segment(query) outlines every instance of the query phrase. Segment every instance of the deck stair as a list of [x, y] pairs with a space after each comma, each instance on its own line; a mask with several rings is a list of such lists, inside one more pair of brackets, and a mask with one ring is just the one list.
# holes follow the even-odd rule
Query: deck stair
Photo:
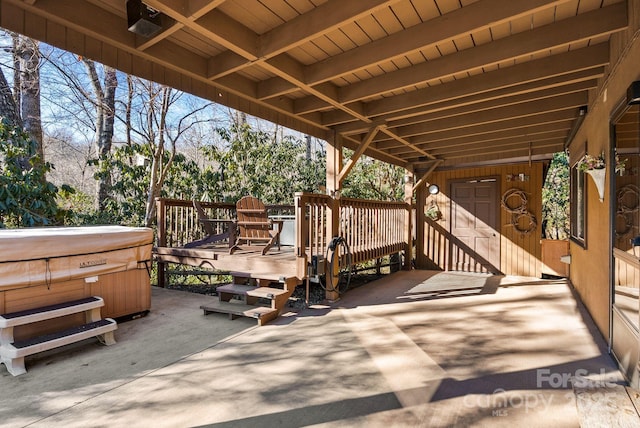
[[229, 314], [230, 319], [240, 316], [255, 318], [259, 325], [263, 325], [279, 316], [298, 283], [297, 278], [271, 274], [267, 274], [239, 272], [230, 272], [233, 282], [216, 287], [218, 299], [200, 306], [205, 315], [213, 312]]

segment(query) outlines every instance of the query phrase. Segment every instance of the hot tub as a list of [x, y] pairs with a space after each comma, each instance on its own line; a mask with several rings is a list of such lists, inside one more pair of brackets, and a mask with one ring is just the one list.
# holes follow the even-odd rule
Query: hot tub
[[[144, 312], [150, 310], [150, 284], [149, 277], [153, 237], [152, 229], [118, 226], [89, 226], [85, 227], [61, 227], [0, 230], [0, 314], [15, 312], [92, 296], [101, 296], [106, 304], [102, 309], [102, 317], [115, 318]], [[16, 332], [16, 338], [29, 335], [27, 331]], [[40, 332], [51, 329], [43, 325], [37, 328]]]

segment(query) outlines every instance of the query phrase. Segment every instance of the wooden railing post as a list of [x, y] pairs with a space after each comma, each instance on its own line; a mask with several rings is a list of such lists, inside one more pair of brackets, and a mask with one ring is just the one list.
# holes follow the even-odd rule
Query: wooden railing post
[[308, 274], [307, 268], [308, 266], [308, 262], [306, 249], [309, 232], [309, 219], [306, 214], [306, 200], [303, 193], [298, 193], [294, 194], [295, 218], [296, 231], [295, 236], [295, 246], [294, 250], [296, 255], [298, 275], [303, 274], [305, 278]]
[[[340, 199], [332, 196], [328, 205], [328, 210], [326, 234], [327, 234], [325, 242], [328, 244], [332, 238], [340, 235]], [[326, 260], [327, 266], [333, 266], [333, 272], [326, 271], [324, 275], [331, 275], [331, 283], [336, 287], [340, 279], [339, 276], [339, 264], [338, 259], [340, 256], [338, 250], [331, 253], [334, 260]], [[334, 301], [338, 299], [339, 295], [338, 291], [331, 291], [327, 289], [325, 296], [327, 300]]]
[[[331, 197], [328, 208], [329, 209], [326, 232], [327, 236], [326, 243], [329, 243], [333, 237], [339, 236], [340, 232], [340, 193], [341, 189], [340, 174], [343, 164], [342, 137], [336, 133], [328, 143], [326, 148], [327, 152], [326, 185], [327, 193]], [[327, 260], [327, 266], [334, 266], [334, 272], [325, 272], [325, 275], [331, 275], [334, 285], [338, 284], [339, 276], [339, 264], [337, 259], [331, 263]], [[326, 291], [326, 299], [332, 301], [339, 299], [339, 293], [336, 291]], [[333, 254], [334, 259], [340, 256], [336, 250]]]
[[403, 269], [406, 270], [411, 270], [411, 263], [413, 255], [413, 226], [412, 222], [413, 212], [413, 197], [414, 191], [413, 186], [414, 178], [414, 173], [413, 166], [407, 166], [405, 174], [405, 184], [404, 188], [405, 192], [405, 196], [404, 200], [407, 205], [405, 215], [405, 230], [404, 228], [405, 246], [404, 253], [405, 255]]
[[[167, 243], [166, 232], [166, 206], [164, 198], [156, 198], [157, 214], [157, 247], [165, 247]], [[157, 277], [157, 286], [163, 288], [166, 286], [166, 264], [162, 262], [158, 262]]]

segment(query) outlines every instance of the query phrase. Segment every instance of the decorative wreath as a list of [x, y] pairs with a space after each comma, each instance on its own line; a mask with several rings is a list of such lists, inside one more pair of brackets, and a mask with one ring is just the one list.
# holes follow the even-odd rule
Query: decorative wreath
[[[640, 189], [636, 185], [632, 184], [627, 184], [619, 189], [617, 193], [617, 213], [633, 213], [637, 212], [640, 206]], [[631, 201], [630, 205], [624, 201]], [[631, 196], [627, 198], [628, 195], [632, 195]]]
[[[537, 226], [537, 222], [535, 216], [531, 212], [527, 211], [526, 212], [522, 212], [512, 215], [511, 227], [512, 225], [516, 231], [523, 235], [529, 234], [536, 230]], [[524, 227], [520, 227], [520, 218], [524, 218], [528, 219], [528, 224]]]
[[[525, 192], [515, 188], [513, 188], [508, 190], [503, 194], [501, 202], [502, 207], [508, 212], [513, 214], [517, 214], [527, 212], [527, 204], [528, 200]], [[510, 206], [508, 202], [513, 196], [519, 198], [520, 204], [516, 206]]]
[[[537, 226], [537, 221], [535, 217], [527, 208], [528, 199], [527, 198], [527, 194], [523, 191], [516, 188], [513, 188], [508, 190], [503, 194], [501, 202], [502, 208], [511, 214], [511, 223], [507, 226], [512, 226], [517, 232], [523, 235], [529, 234], [536, 230]], [[516, 197], [520, 200], [520, 204], [516, 206], [509, 205], [509, 200]], [[523, 227], [520, 226], [521, 219], [526, 219], [527, 225]]]

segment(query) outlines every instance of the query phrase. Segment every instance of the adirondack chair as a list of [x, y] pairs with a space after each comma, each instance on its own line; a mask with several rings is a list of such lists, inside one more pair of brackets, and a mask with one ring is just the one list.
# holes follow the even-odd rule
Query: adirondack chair
[[[206, 232], [206, 236], [203, 238], [184, 245], [184, 248], [193, 248], [226, 240], [228, 240], [229, 249], [235, 244], [236, 226], [234, 220], [226, 219], [212, 219], [207, 216], [200, 202], [194, 200], [193, 205], [198, 215], [198, 220]], [[222, 224], [223, 232], [219, 233], [215, 230], [214, 223]]]
[[245, 243], [250, 246], [254, 243], [264, 243], [262, 250], [262, 255], [265, 255], [273, 245], [277, 245], [278, 249], [280, 249], [279, 235], [282, 228], [282, 221], [272, 220], [268, 218], [265, 205], [257, 198], [250, 196], [245, 196], [238, 201], [236, 205], [236, 213], [237, 219], [236, 223], [237, 231], [237, 235], [235, 245], [231, 247], [229, 253], [232, 254], [239, 249], [241, 244]]

